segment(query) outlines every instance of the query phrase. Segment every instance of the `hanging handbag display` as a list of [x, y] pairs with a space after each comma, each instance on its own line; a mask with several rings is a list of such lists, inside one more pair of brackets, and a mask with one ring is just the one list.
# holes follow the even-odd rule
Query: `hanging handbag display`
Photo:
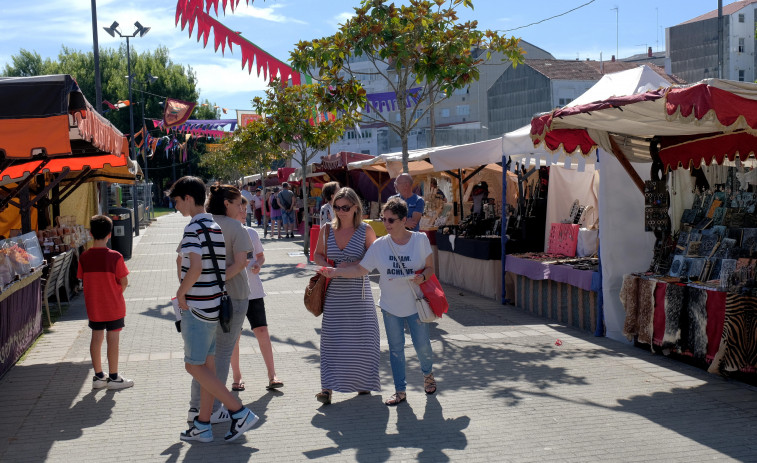
[[[419, 295], [412, 283], [409, 280], [405, 279], [415, 300], [415, 306], [421, 322], [427, 323], [435, 321], [440, 318], [431, 308], [428, 301], [423, 293]], [[399, 259], [393, 244], [391, 236], [389, 238], [389, 243], [395, 258], [397, 262], [401, 264], [405, 278], [408, 274], [405, 267], [404, 262]]]
[[231, 300], [225, 290], [225, 280], [221, 275], [214, 249], [213, 241], [211, 239], [207, 227], [199, 221], [198, 223], [203, 230], [209, 250], [219, 286], [222, 292], [219, 308], [219, 323], [223, 332], [228, 334], [231, 330], [232, 305]]
[[[323, 313], [323, 308], [325, 300], [326, 292], [329, 283], [329, 279], [319, 273], [318, 272], [315, 276], [311, 277], [306, 288], [304, 296], [304, 304], [307, 310], [315, 316], [318, 317]], [[326, 255], [328, 255], [328, 239], [330, 231], [330, 225], [327, 224], [325, 234], [325, 247]]]

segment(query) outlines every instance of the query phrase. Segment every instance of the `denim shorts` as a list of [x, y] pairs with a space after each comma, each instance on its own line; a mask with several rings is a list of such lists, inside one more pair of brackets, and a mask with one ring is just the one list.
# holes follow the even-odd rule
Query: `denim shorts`
[[181, 332], [184, 342], [184, 362], [188, 364], [197, 365], [202, 365], [206, 363], [206, 357], [215, 355], [215, 350], [216, 330], [219, 322], [207, 322], [199, 320], [189, 311], [182, 311]]
[[294, 224], [295, 222], [295, 211], [282, 211], [282, 216], [283, 224], [285, 225], [290, 224]]

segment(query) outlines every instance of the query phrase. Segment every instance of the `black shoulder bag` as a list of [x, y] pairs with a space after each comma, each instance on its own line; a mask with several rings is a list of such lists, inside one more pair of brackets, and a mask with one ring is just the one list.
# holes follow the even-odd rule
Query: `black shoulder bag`
[[215, 252], [213, 242], [210, 237], [207, 227], [202, 222], [197, 222], [202, 228], [207, 241], [209, 250], [214, 267], [218, 283], [222, 293], [219, 309], [219, 323], [223, 332], [225, 333], [229, 333], [231, 329], [230, 322], [231, 324], [232, 308], [231, 300], [225, 290], [225, 280], [222, 278]]

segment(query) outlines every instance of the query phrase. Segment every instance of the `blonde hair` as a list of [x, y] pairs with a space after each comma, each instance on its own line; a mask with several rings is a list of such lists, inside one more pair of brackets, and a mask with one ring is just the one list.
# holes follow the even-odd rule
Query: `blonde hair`
[[[353, 214], [353, 227], [357, 229], [362, 222], [362, 204], [356, 192], [352, 189], [348, 187], [343, 187], [335, 194], [333, 202], [334, 206], [336, 206], [336, 201], [340, 199], [345, 199], [350, 202], [353, 206], [357, 206]], [[342, 227], [341, 221], [338, 213], [335, 212], [335, 217], [331, 225], [336, 229], [338, 229]]]

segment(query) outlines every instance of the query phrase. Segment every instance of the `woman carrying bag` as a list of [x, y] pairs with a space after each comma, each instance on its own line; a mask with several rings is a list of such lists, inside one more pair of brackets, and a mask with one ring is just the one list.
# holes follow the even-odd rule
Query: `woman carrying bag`
[[[323, 311], [320, 348], [321, 372], [321, 390], [315, 398], [323, 404], [331, 403], [332, 391], [346, 393], [380, 391], [379, 369], [380, 349], [380, 339], [377, 317], [369, 280], [365, 272], [357, 276], [331, 281], [326, 291]], [[333, 206], [336, 215], [333, 222], [322, 226], [314, 254], [314, 261], [319, 265], [336, 265], [340, 270], [355, 269], [376, 238], [375, 233], [371, 227], [362, 222], [362, 205], [355, 191], [350, 188], [341, 188], [334, 197]]]
[[425, 234], [411, 232], [405, 228], [408, 210], [405, 201], [398, 197], [392, 197], [382, 209], [382, 219], [388, 234], [376, 240], [357, 266], [342, 268], [327, 267], [320, 271], [327, 278], [354, 278], [366, 275], [373, 269], [378, 269], [380, 275], [379, 286], [381, 291], [379, 303], [382, 313], [390, 351], [390, 359], [395, 386], [395, 393], [385, 401], [386, 405], [396, 405], [406, 400], [406, 386], [404, 344], [404, 328], [407, 323], [424, 377], [424, 389], [427, 394], [435, 394], [437, 387], [432, 371], [433, 363], [428, 324], [420, 321], [416, 306], [416, 299], [420, 292], [419, 285], [433, 275], [433, 256], [429, 241]]

